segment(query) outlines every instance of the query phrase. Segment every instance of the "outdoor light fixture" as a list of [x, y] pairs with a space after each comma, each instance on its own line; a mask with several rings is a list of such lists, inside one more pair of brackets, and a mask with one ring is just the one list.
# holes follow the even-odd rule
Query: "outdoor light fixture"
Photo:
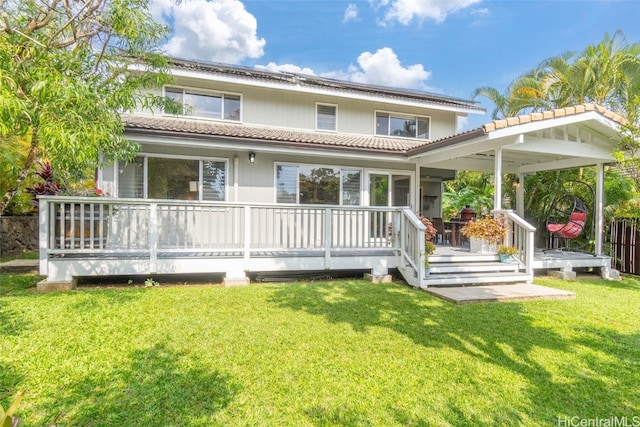
[[250, 152], [249, 155], [249, 162], [252, 164], [254, 164], [256, 159], [256, 154], [254, 152]]
[[515, 188], [519, 188], [520, 184], [520, 180], [519, 178], [515, 178], [512, 183], [512, 186]]

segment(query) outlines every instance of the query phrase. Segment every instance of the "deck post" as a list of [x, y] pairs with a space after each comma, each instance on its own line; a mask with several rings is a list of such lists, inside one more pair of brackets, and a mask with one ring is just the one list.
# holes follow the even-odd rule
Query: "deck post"
[[324, 268], [328, 270], [331, 269], [331, 254], [332, 238], [331, 240], [332, 232], [332, 210], [329, 208], [325, 208], [325, 216], [324, 239], [324, 253], [325, 257], [324, 264]]
[[149, 270], [151, 274], [155, 274], [157, 270], [158, 239], [158, 215], [157, 217], [158, 203], [150, 203], [149, 222], [149, 243], [150, 249]]
[[[39, 204], [39, 271], [40, 275], [47, 275], [48, 271], [48, 254], [49, 242], [54, 242], [54, 233], [50, 232], [50, 211], [55, 211], [55, 209], [50, 209], [53, 202], [45, 201], [41, 201]], [[51, 224], [55, 224], [52, 220]]]

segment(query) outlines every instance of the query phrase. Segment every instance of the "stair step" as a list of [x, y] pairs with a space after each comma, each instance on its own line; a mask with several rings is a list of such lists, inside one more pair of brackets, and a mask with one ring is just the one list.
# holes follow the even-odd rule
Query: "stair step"
[[459, 285], [461, 286], [478, 285], [490, 283], [494, 284], [503, 283], [525, 282], [531, 280], [531, 276], [525, 273], [511, 272], [497, 272], [489, 274], [470, 273], [450, 274], [452, 273], [439, 274], [431, 274], [422, 280], [422, 287], [441, 286], [452, 286]]
[[448, 273], [498, 272], [515, 272], [519, 271], [519, 264], [515, 263], [488, 262], [462, 263], [436, 263], [430, 262], [430, 268], [431, 274]]
[[496, 254], [474, 254], [464, 253], [466, 254], [458, 255], [451, 254], [443, 255], [433, 254], [429, 256], [430, 263], [439, 262], [447, 262], [451, 263], [458, 262], [492, 262], [499, 261], [499, 256]]

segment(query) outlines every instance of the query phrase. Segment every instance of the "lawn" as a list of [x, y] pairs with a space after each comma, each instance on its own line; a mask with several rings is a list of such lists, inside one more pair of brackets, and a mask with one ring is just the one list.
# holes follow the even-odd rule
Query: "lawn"
[[577, 299], [456, 306], [400, 284], [373, 284], [358, 280], [256, 285], [232, 288], [203, 285], [92, 289], [44, 294], [34, 293], [36, 275], [3, 275], [0, 286], [0, 404], [6, 408], [18, 389], [28, 391], [18, 412], [27, 426], [226, 426], [429, 426], [558, 425], [558, 420], [627, 417], [630, 423], [640, 414], [640, 280], [626, 278], [618, 283], [598, 280], [567, 281], [540, 279], [535, 283], [576, 291]]

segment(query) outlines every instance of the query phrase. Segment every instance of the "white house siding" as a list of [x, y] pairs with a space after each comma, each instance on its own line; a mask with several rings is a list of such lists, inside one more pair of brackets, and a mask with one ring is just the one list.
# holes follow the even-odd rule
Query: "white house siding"
[[[361, 158], [344, 158], [338, 153], [323, 157], [316, 155], [299, 155], [280, 153], [267, 153], [256, 150], [256, 162], [250, 165], [248, 157], [249, 150], [217, 149], [212, 149], [189, 147], [174, 145], [160, 145], [142, 144], [141, 154], [173, 155], [177, 157], [187, 156], [199, 159], [206, 158], [226, 159], [228, 163], [227, 180], [227, 201], [233, 201], [255, 203], [275, 203], [275, 164], [283, 163], [358, 168], [363, 170], [363, 181], [365, 176], [365, 172], [370, 170], [396, 172], [403, 174], [415, 174], [415, 164], [400, 159], [396, 162], [373, 160]], [[112, 165], [107, 165], [103, 170], [101, 188], [111, 194], [116, 194], [117, 183], [115, 179], [118, 169]], [[238, 187], [237, 200], [234, 192], [235, 156], [238, 162]], [[415, 179], [413, 188], [417, 188]]]
[[235, 83], [206, 81], [182, 78], [175, 81], [175, 86], [239, 94], [242, 96], [242, 123], [312, 130], [316, 130], [316, 103], [325, 103], [337, 106], [337, 114], [338, 132], [353, 134], [373, 135], [375, 128], [375, 111], [382, 111], [431, 117], [431, 140], [439, 139], [456, 133], [456, 113], [424, 107], [409, 106], [392, 102], [374, 102], [320, 94], [298, 93], [293, 91], [242, 85]]

